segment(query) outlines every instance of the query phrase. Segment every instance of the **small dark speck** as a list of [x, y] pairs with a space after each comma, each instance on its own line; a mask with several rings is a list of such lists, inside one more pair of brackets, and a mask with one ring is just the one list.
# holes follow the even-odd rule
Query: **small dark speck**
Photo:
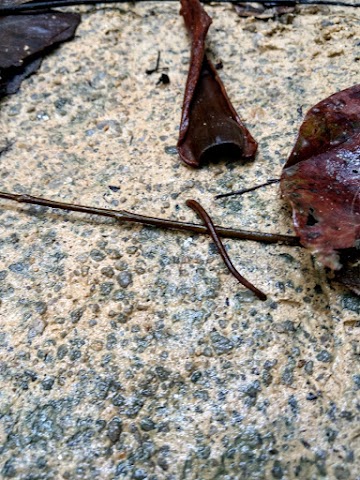
[[313, 401], [317, 399], [318, 397], [317, 395], [311, 392], [306, 396], [307, 401], [308, 400]]
[[311, 447], [311, 445], [305, 440], [301, 439], [301, 443], [303, 444], [305, 448], [310, 449]]
[[120, 187], [111, 185], [108, 186], [108, 187], [111, 191], [116, 192], [118, 192], [120, 189]]
[[170, 79], [168, 75], [164, 73], [162, 73], [159, 79], [156, 84], [156, 85], [160, 85], [161, 84], [166, 85], [170, 83]]

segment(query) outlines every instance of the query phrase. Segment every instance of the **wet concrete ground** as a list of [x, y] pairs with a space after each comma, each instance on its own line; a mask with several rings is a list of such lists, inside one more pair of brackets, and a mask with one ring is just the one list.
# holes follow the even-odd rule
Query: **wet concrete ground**
[[[0, 356], [1, 470], [3, 478], [32, 479], [246, 479], [359, 479], [360, 431], [360, 361], [359, 298], [331, 281], [304, 248], [226, 240], [227, 249], [240, 272], [269, 295], [262, 303], [229, 276], [209, 238], [124, 224], [79, 214], [0, 202]], [[242, 197], [215, 202], [214, 194], [259, 183], [279, 175], [307, 109], [330, 94], [359, 82], [359, 11], [337, 7], [303, 7], [293, 14], [265, 22], [237, 17], [231, 5], [205, 7], [214, 20], [208, 39], [209, 57], [224, 64], [221, 76], [235, 107], [260, 145], [256, 161], [245, 165], [224, 162], [194, 171], [180, 163], [175, 148], [189, 57], [189, 41], [176, 3], [150, 2], [145, 4], [82, 8], [83, 19], [75, 38], [45, 59], [39, 72], [23, 83], [19, 93], [0, 102], [0, 143], [11, 142], [12, 148], [0, 156], [0, 190], [189, 221], [198, 220], [184, 202], [191, 197], [201, 202], [219, 225], [292, 234], [291, 216], [275, 185]], [[169, 75], [170, 85], [156, 85], [162, 71], [148, 76], [144, 71], [154, 66], [159, 49], [161, 53], [160, 67]]]

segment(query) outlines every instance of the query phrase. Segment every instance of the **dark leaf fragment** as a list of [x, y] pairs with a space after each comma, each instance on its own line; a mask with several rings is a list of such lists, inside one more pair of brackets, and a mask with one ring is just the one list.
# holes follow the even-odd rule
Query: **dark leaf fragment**
[[343, 266], [340, 270], [335, 273], [335, 279], [360, 296], [360, 249], [349, 249], [341, 251], [340, 260]]
[[38, 69], [45, 54], [56, 45], [72, 38], [80, 21], [80, 15], [76, 14], [51, 11], [44, 13], [31, 13], [19, 15], [11, 15], [0, 17], [0, 96], [15, 93], [19, 87], [22, 80]]
[[[302, 125], [294, 148], [284, 168], [281, 179], [282, 194], [292, 206], [294, 226], [302, 244], [313, 252], [322, 264], [334, 270], [341, 270], [341, 254], [343, 250], [357, 247], [360, 237], [360, 84], [333, 95], [317, 104], [308, 112]], [[354, 272], [359, 275], [358, 267]]]
[[296, 2], [294, 1], [285, 2], [280, 5], [276, 5], [276, 2], [256, 3], [258, 2], [244, 3], [240, 3], [235, 5], [235, 10], [238, 15], [245, 18], [250, 17], [255, 18], [261, 20], [267, 20], [275, 18], [285, 14], [294, 13], [296, 8]]
[[227, 156], [236, 159], [251, 159], [256, 155], [257, 144], [239, 118], [228, 97], [214, 66], [205, 54], [205, 39], [210, 25], [212, 21], [203, 8], [198, 0], [181, 0], [181, 13], [192, 39], [191, 58], [184, 98], [179, 138], [177, 146], [180, 157], [187, 164], [194, 167], [199, 167], [201, 163]]
[[18, 68], [17, 71], [19, 72], [14, 74], [5, 79], [3, 84], [2, 79], [0, 76], [0, 98], [4, 95], [11, 95], [16, 93], [19, 89], [23, 80], [29, 77], [33, 73], [37, 71], [40, 67], [42, 62], [42, 58], [37, 58], [25, 64], [23, 68]]
[[162, 85], [160, 84], [166, 85], [170, 83], [170, 79], [168, 75], [166, 73], [162, 73], [159, 79], [156, 84], [157, 85]]

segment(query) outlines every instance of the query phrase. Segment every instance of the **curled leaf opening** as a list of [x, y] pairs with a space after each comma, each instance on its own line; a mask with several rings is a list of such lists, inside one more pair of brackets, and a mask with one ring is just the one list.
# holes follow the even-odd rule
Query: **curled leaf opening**
[[256, 153], [257, 144], [240, 119], [226, 94], [225, 88], [212, 63], [205, 54], [205, 39], [212, 20], [203, 8], [198, 0], [181, 0], [181, 13], [192, 40], [191, 59], [184, 97], [179, 138], [177, 146], [180, 157], [189, 166], [198, 167], [202, 164], [222, 158], [241, 159], [253, 159]]

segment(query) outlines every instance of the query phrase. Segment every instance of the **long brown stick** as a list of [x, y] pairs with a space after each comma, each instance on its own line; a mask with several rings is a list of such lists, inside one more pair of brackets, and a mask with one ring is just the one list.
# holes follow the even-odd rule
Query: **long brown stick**
[[[0, 192], [0, 198], [17, 202], [22, 203], [32, 204], [69, 211], [74, 211], [113, 218], [119, 221], [137, 223], [172, 229], [189, 231], [200, 234], [208, 234], [206, 226], [197, 224], [153, 217], [137, 214], [123, 210], [113, 210], [67, 203], [55, 201], [39, 197], [4, 192]], [[223, 237], [257, 241], [267, 243], [280, 243], [292, 246], [300, 246], [298, 237], [287, 235], [281, 235], [269, 233], [253, 232], [216, 226], [217, 233]]]
[[260, 300], [264, 301], [268, 298], [264, 293], [243, 277], [238, 271], [233, 264], [227, 252], [218, 235], [217, 230], [208, 214], [200, 204], [194, 200], [187, 200], [186, 205], [195, 211], [202, 219], [206, 225], [208, 232], [212, 238], [224, 262], [228, 269], [239, 282], [241, 284], [253, 292]]

